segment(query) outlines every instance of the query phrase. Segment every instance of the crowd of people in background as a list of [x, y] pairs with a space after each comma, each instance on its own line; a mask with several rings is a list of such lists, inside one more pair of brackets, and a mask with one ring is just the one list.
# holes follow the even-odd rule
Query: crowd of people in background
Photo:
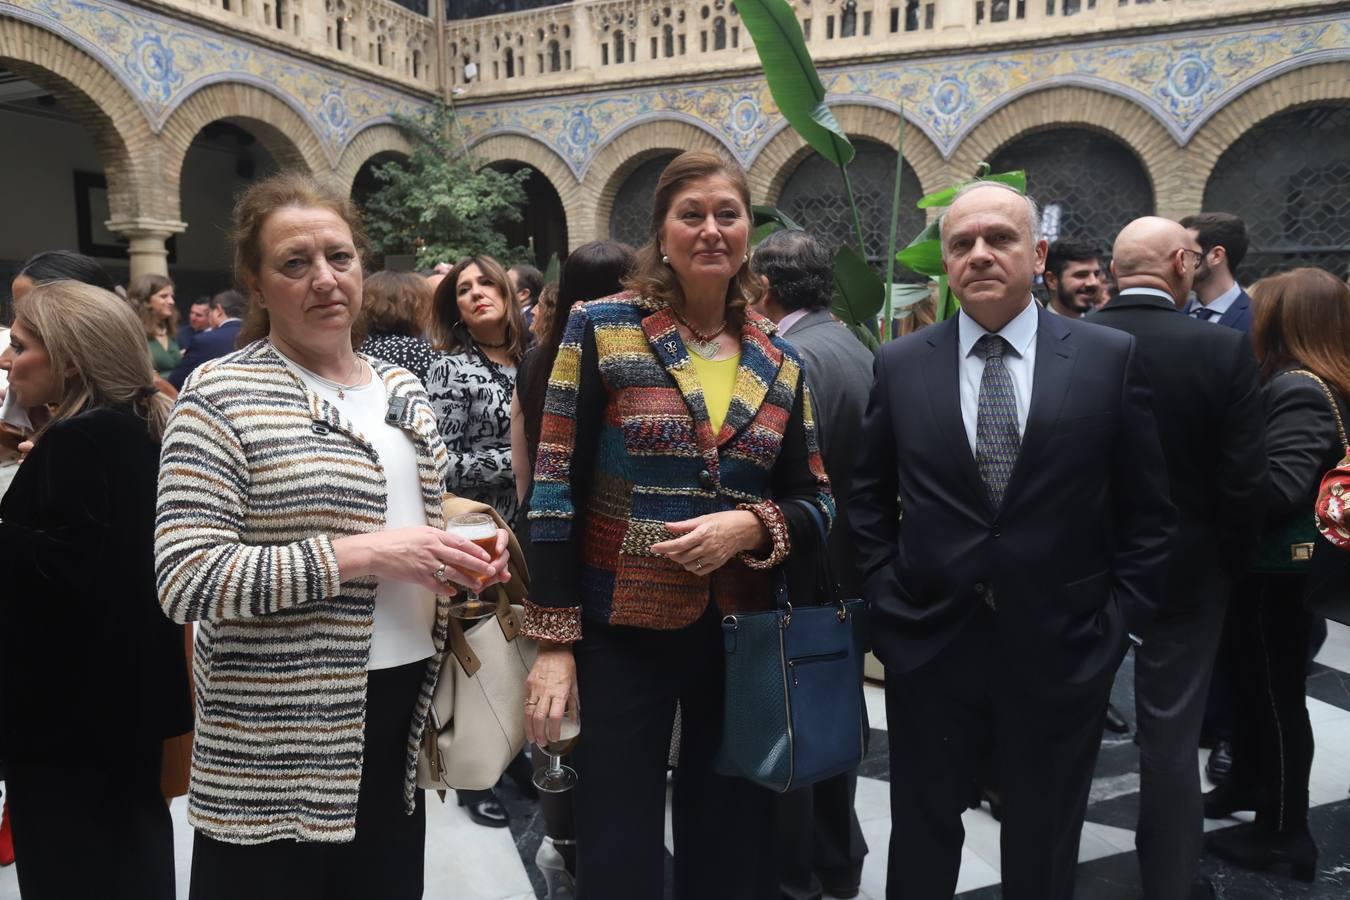
[[[680, 898], [856, 897], [868, 848], [854, 810], [856, 770], [780, 796], [717, 770], [723, 696], [721, 617], [771, 604], [771, 574], [791, 559], [827, 557], [840, 595], [868, 600], [871, 646], [886, 669], [891, 805], [888, 898], [952, 897], [960, 864], [963, 810], [987, 801], [1003, 822], [1003, 896], [1020, 900], [1069, 899], [1101, 730], [1131, 727], [1107, 702], [1120, 661], [1133, 649], [1141, 791], [1137, 844], [1145, 898], [1214, 897], [1198, 870], [1202, 853], [1312, 881], [1319, 856], [1307, 813], [1313, 743], [1303, 688], [1326, 623], [1306, 606], [1307, 572], [1286, 558], [1307, 530], [1320, 478], [1341, 459], [1350, 392], [1350, 286], [1325, 270], [1301, 267], [1240, 286], [1247, 227], [1224, 212], [1131, 221], [1118, 235], [1041, 239], [1037, 204], [1010, 187], [978, 181], [960, 190], [942, 221], [943, 259], [961, 312], [937, 324], [931, 298], [896, 321], [898, 337], [875, 354], [833, 316], [833, 252], [807, 230], [777, 230], [752, 247], [749, 186], [738, 165], [711, 153], [687, 152], [668, 164], [656, 187], [648, 242], [639, 248], [602, 240], [573, 249], [550, 284], [536, 267], [476, 255], [421, 272], [370, 271], [359, 215], [348, 198], [307, 176], [287, 172], [250, 186], [234, 210], [235, 287], [185, 303], [167, 275], [140, 275], [120, 293], [96, 261], [63, 250], [37, 254], [16, 272], [0, 343], [0, 775], [5, 782], [0, 865], [16, 861], [25, 898], [173, 898], [174, 859], [165, 740], [192, 732], [192, 898], [417, 898], [423, 894], [425, 802], [410, 770], [447, 640], [448, 595], [510, 579], [505, 530], [490, 552], [444, 529], [442, 492], [486, 504], [515, 530], [534, 575], [523, 630], [540, 642], [522, 713], [530, 743], [548, 743], [565, 717], [586, 710], [575, 792], [538, 794], [530, 781], [542, 754], [519, 755], [503, 774], [543, 810], [548, 836], [536, 859], [553, 898], [655, 898], [664, 895], [667, 778], [673, 762], [674, 895]], [[458, 792], [458, 803], [482, 827], [510, 824], [498, 789]], [[1254, 810], [1255, 824], [1204, 836], [1203, 820]], [[1195, 754], [1204, 745], [1215, 789], [1203, 795]]]

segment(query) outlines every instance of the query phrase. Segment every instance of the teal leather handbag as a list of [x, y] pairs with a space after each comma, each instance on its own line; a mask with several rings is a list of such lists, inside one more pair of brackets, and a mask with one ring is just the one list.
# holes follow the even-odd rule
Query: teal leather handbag
[[823, 515], [812, 504], [802, 502], [812, 510], [822, 536], [817, 596], [790, 598], [782, 568], [776, 574], [776, 608], [763, 612], [725, 616], [723, 623], [725, 659], [725, 706], [722, 742], [714, 765], [719, 774], [741, 777], [778, 792], [790, 791], [857, 768], [864, 754], [868, 730], [862, 684], [862, 599], [834, 599], [837, 591], [830, 575], [824, 547], [826, 528]]

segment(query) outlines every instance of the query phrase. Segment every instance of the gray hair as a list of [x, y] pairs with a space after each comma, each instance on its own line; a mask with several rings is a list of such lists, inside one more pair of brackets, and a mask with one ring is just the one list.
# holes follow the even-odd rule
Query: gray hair
[[[1002, 182], [983, 180], [976, 180], [965, 184], [959, 189], [953, 198], [949, 207], [966, 194], [978, 189], [989, 187], [1001, 189], [1016, 195], [1026, 203], [1028, 219], [1033, 244], [1041, 240], [1041, 219], [1040, 208], [1036, 202], [1030, 195]], [[945, 239], [946, 215], [941, 218], [941, 236]]]
[[751, 259], [751, 271], [767, 279], [770, 289], [781, 306], [788, 311], [824, 309], [831, 305], [833, 290], [833, 261], [829, 252], [815, 237], [805, 231], [796, 229], [783, 229], [772, 233], [758, 244]]

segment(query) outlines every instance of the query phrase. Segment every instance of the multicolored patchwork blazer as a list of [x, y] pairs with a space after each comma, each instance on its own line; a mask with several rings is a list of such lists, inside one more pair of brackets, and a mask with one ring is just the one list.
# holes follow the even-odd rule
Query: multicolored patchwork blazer
[[[819, 547], [820, 535], [813, 511], [788, 499], [805, 499], [832, 522], [835, 509], [818, 449], [799, 357], [768, 320], [750, 313], [741, 333], [741, 354], [732, 399], [721, 429], [714, 434], [698, 379], [669, 307], [628, 292], [573, 307], [548, 385], [529, 514], [533, 592], [527, 606], [525, 631], [539, 638], [571, 642], [581, 636], [581, 620], [656, 629], [677, 629], [695, 622], [714, 600], [723, 612], [766, 608], [772, 600], [769, 568], [785, 558], [794, 546]], [[738, 507], [759, 515], [773, 538], [772, 552], [764, 560], [738, 556], [710, 575], [698, 575], [651, 551], [651, 546], [672, 537], [665, 524]]]

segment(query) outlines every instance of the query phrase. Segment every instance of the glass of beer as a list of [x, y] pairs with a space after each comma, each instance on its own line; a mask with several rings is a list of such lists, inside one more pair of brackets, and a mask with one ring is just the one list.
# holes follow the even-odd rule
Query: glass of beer
[[561, 793], [572, 789], [577, 785], [578, 777], [574, 769], [562, 763], [562, 757], [571, 752], [579, 738], [580, 730], [579, 716], [574, 706], [569, 706], [564, 712], [561, 722], [559, 739], [539, 746], [548, 757], [548, 767], [535, 771], [532, 780], [538, 790], [549, 793]]
[[[495, 555], [497, 536], [496, 524], [491, 516], [481, 513], [471, 513], [453, 517], [447, 524], [447, 531], [472, 542], [483, 550], [491, 557]], [[450, 614], [460, 619], [478, 619], [494, 614], [497, 603], [483, 600], [478, 593], [486, 584], [488, 578], [460, 570], [460, 574], [468, 581], [477, 581], [478, 590], [468, 590], [451, 604]]]

